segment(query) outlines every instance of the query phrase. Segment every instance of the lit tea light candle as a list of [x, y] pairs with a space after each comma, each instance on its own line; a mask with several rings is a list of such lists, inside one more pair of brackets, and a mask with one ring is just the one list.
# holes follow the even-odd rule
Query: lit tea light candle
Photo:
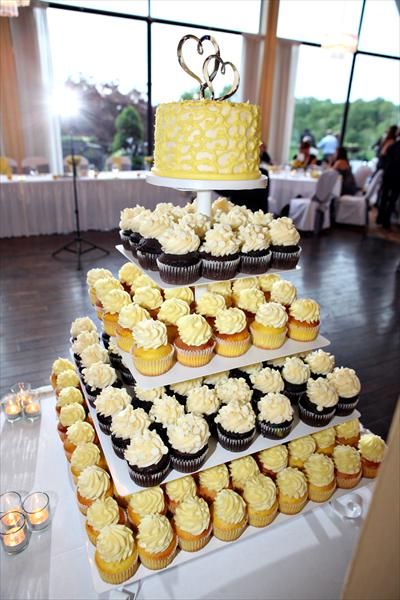
[[[4, 550], [9, 554], [15, 554], [22, 551], [27, 546], [29, 542], [30, 533], [27, 527], [25, 516], [20, 512], [13, 512], [3, 515], [0, 519], [0, 535]], [[15, 524], [11, 527], [8, 525], [11, 520]]]
[[4, 398], [2, 402], [5, 415], [6, 415], [7, 420], [11, 422], [21, 418], [22, 414], [22, 407], [19, 400], [15, 394], [10, 394]]
[[49, 496], [43, 492], [35, 492], [28, 495], [23, 502], [23, 509], [28, 519], [30, 526], [33, 531], [45, 529], [50, 524], [50, 513]]
[[10, 491], [4, 493], [0, 495], [0, 513], [4, 527], [11, 527], [16, 525], [18, 521], [18, 516], [21, 511], [21, 497], [19, 493], [14, 491]]
[[47, 508], [40, 510], [28, 515], [30, 524], [35, 526], [36, 525], [42, 525], [48, 520], [49, 516], [49, 512]]
[[25, 540], [26, 536], [25, 531], [17, 526], [16, 526], [9, 529], [7, 533], [4, 536], [4, 546], [16, 546], [20, 544]]
[[24, 411], [25, 415], [29, 418], [34, 418], [39, 416], [41, 412], [40, 406], [39, 402], [31, 401], [24, 405]]
[[3, 522], [6, 526], [10, 527], [14, 527], [18, 522], [18, 516], [16, 515], [16, 511], [18, 511], [19, 507], [15, 507], [5, 514], [3, 516]]

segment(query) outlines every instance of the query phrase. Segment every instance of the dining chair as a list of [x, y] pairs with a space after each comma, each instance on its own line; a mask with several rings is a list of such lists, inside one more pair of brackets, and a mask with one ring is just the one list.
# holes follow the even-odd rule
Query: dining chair
[[49, 164], [47, 159], [43, 157], [33, 156], [35, 157], [28, 157], [24, 158], [21, 162], [22, 172], [24, 174], [30, 174], [31, 172], [44, 173], [49, 173], [50, 171]]

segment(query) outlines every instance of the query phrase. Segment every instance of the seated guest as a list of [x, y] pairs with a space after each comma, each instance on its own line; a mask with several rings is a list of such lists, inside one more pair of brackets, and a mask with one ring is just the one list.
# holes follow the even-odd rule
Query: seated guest
[[267, 175], [268, 175], [268, 165], [272, 165], [273, 164], [270, 156], [267, 150], [266, 145], [263, 141], [260, 146], [260, 170], [262, 174]]
[[317, 157], [311, 153], [311, 144], [307, 141], [303, 141], [300, 145], [298, 154], [294, 158], [292, 165], [295, 168], [300, 168], [307, 169], [309, 166], [317, 164]]
[[337, 149], [333, 164], [333, 168], [342, 176], [342, 180], [341, 195], [355, 195], [357, 190], [357, 186], [355, 180], [347, 155], [347, 151], [345, 147], [342, 146]]
[[321, 150], [323, 154], [323, 161], [330, 162], [334, 155], [337, 149], [338, 145], [338, 141], [336, 137], [331, 130], [327, 130], [326, 134], [320, 141], [317, 146], [319, 150]]

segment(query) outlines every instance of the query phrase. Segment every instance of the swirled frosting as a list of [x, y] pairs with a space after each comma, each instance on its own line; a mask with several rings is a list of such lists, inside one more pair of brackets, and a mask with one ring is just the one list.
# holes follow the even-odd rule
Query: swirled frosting
[[369, 433], [362, 435], [359, 441], [358, 447], [362, 457], [369, 461], [379, 463], [383, 461], [386, 446], [384, 441], [380, 436]]
[[233, 280], [232, 285], [232, 293], [235, 297], [241, 291], [245, 289], [259, 289], [259, 283], [257, 277], [247, 277], [239, 279]]
[[136, 383], [134, 388], [136, 397], [140, 400], [144, 401], [153, 402], [158, 398], [159, 398], [165, 394], [165, 387], [158, 387], [146, 389], [142, 388]]
[[272, 244], [278, 246], [288, 246], [297, 245], [300, 239], [300, 236], [293, 224], [293, 221], [289, 218], [285, 217], [281, 217], [272, 221], [269, 225], [270, 234], [271, 236]]
[[154, 554], [162, 552], [169, 547], [173, 539], [173, 531], [170, 523], [166, 516], [155, 514], [150, 514], [143, 517], [138, 527], [138, 534], [137, 538], [139, 546], [148, 552]]
[[270, 510], [276, 501], [276, 487], [272, 479], [260, 473], [251, 477], [245, 484], [243, 492], [243, 497], [249, 507], [256, 511]]
[[307, 493], [307, 483], [304, 474], [297, 468], [288, 467], [277, 473], [277, 483], [279, 491], [283, 495], [298, 499], [304, 497]]
[[68, 427], [79, 421], [84, 421], [86, 417], [86, 414], [82, 404], [77, 403], [73, 403], [61, 407], [59, 418], [60, 424], [64, 427]]
[[254, 288], [247, 288], [235, 293], [235, 301], [237, 307], [255, 314], [259, 308], [265, 304], [265, 298], [264, 294], [261, 290]]
[[283, 391], [284, 387], [284, 383], [281, 374], [275, 369], [269, 367], [265, 367], [250, 376], [251, 381], [255, 389], [260, 391], [265, 394], [272, 392], [277, 393]]
[[156, 486], [130, 495], [128, 500], [130, 508], [136, 513], [142, 517], [149, 514], [161, 514], [165, 509], [165, 503], [163, 490], [158, 486]]
[[78, 491], [81, 496], [90, 500], [95, 500], [99, 498], [103, 498], [109, 489], [110, 485], [110, 476], [105, 470], [95, 465], [93, 465], [85, 468], [78, 477], [77, 486]]
[[86, 467], [96, 465], [98, 464], [101, 455], [100, 450], [96, 445], [91, 442], [87, 442], [81, 444], [76, 447], [72, 454], [71, 459], [71, 466], [79, 470], [79, 471], [83, 471]]
[[205, 234], [211, 227], [211, 222], [209, 217], [205, 215], [198, 213], [188, 213], [183, 215], [179, 222], [182, 226], [191, 228], [194, 232], [199, 238], [203, 238]]
[[190, 392], [193, 388], [201, 386], [204, 378], [199, 377], [201, 378], [197, 378], [176, 383], [169, 386], [172, 391], [178, 394], [185, 396]]
[[361, 462], [360, 453], [356, 449], [351, 446], [347, 445], [339, 445], [334, 447], [333, 454], [333, 458], [337, 471], [346, 474], [355, 474], [359, 472], [361, 468]]
[[117, 279], [108, 277], [107, 278], [99, 279], [95, 282], [94, 287], [95, 293], [97, 298], [101, 303], [103, 300], [107, 294], [114, 290], [123, 290], [121, 283]]
[[215, 293], [211, 292], [206, 292], [196, 301], [196, 312], [204, 316], [216, 317], [220, 311], [226, 309], [226, 304], [224, 296], [220, 294]]
[[228, 226], [234, 230], [238, 230], [239, 228], [246, 225], [248, 221], [247, 210], [243, 206], [234, 205], [232, 209], [227, 212], [220, 212], [216, 220], [220, 223]]
[[175, 502], [181, 502], [186, 499], [191, 497], [195, 497], [197, 490], [195, 481], [191, 475], [187, 475], [189, 476], [182, 477], [166, 483], [165, 488], [167, 494], [170, 499]]
[[135, 292], [134, 299], [135, 303], [146, 309], [151, 310], [157, 309], [162, 305], [163, 299], [160, 290], [156, 288], [151, 288], [150, 286], [141, 287], [135, 288]]
[[232, 401], [221, 407], [217, 415], [214, 420], [216, 423], [220, 424], [223, 429], [229, 432], [238, 433], [246, 433], [251, 431], [255, 426], [256, 417], [250, 403], [242, 403], [234, 398]]
[[292, 421], [293, 417], [293, 409], [289, 399], [284, 395], [280, 393], [268, 393], [259, 400], [258, 404], [259, 414], [258, 419], [264, 421], [274, 424], [280, 424], [288, 421]]
[[281, 279], [279, 274], [273, 273], [268, 273], [270, 274], [261, 275], [257, 277], [258, 283], [261, 290], [265, 292], [270, 292], [272, 288], [272, 285], [277, 281]]
[[83, 332], [79, 334], [75, 340], [72, 345], [72, 349], [74, 353], [80, 356], [82, 354], [83, 350], [90, 346], [94, 344], [99, 343], [99, 338], [97, 332], [92, 331], [90, 332]]
[[310, 375], [310, 370], [309, 366], [304, 363], [300, 358], [295, 356], [286, 358], [284, 366], [282, 370], [282, 375], [283, 379], [290, 383], [298, 385], [305, 383], [309, 379]]
[[69, 387], [79, 387], [80, 382], [79, 377], [73, 370], [67, 370], [60, 373], [57, 377], [56, 382], [57, 388], [62, 389]]
[[80, 444], [88, 442], [93, 442], [95, 438], [95, 432], [91, 424], [87, 422], [78, 421], [70, 426], [67, 430], [67, 440], [76, 446]]
[[192, 289], [189, 287], [183, 287], [179, 288], [165, 288], [164, 293], [165, 300], [173, 298], [177, 298], [186, 302], [190, 305], [194, 300], [194, 295]]
[[256, 313], [255, 320], [260, 324], [264, 326], [269, 327], [280, 328], [285, 327], [288, 319], [287, 314], [283, 306], [280, 304], [272, 302], [268, 302], [261, 305], [258, 309]]
[[106, 417], [111, 416], [127, 407], [131, 403], [131, 399], [125, 388], [105, 387], [95, 400], [96, 411]]
[[229, 308], [220, 311], [217, 315], [215, 321], [215, 327], [220, 334], [233, 334], [241, 332], [246, 329], [247, 323], [245, 313], [241, 309], [237, 308]]
[[276, 369], [281, 368], [283, 368], [284, 365], [286, 360], [286, 357], [277, 357], [279, 358], [268, 360], [266, 364], [271, 365], [271, 367]]
[[159, 321], [149, 320], [142, 320], [133, 327], [133, 333], [135, 344], [139, 347], [146, 349], [155, 349], [168, 344], [167, 328], [165, 324]]
[[140, 434], [149, 427], [152, 422], [147, 413], [141, 408], [134, 409], [130, 404], [122, 410], [113, 414], [112, 416], [111, 433], [117, 437], [124, 439], [128, 439], [133, 438], [136, 434]]
[[289, 309], [289, 313], [291, 317], [297, 320], [302, 322], [313, 323], [319, 322], [320, 318], [320, 309], [319, 304], [315, 301], [311, 299], [296, 299], [291, 305]]
[[130, 330], [141, 321], [151, 318], [147, 310], [138, 304], [131, 303], [121, 308], [118, 319], [118, 324], [122, 327]]
[[335, 431], [334, 427], [331, 427], [312, 434], [312, 436], [316, 443], [318, 448], [322, 449], [327, 448], [331, 446], [334, 446], [335, 442]]
[[218, 492], [223, 489], [227, 488], [229, 485], [229, 473], [228, 469], [225, 464], [223, 464], [204, 470], [199, 473], [199, 480], [201, 487], [214, 492]]
[[88, 368], [83, 369], [82, 373], [85, 381], [88, 386], [92, 389], [104, 389], [105, 387], [113, 385], [117, 379], [116, 373], [114, 369], [109, 365], [100, 363], [96, 363]]
[[181, 417], [177, 420], [176, 424], [169, 426], [167, 431], [169, 440], [174, 449], [182, 453], [193, 454], [197, 453], [207, 445], [210, 434], [208, 425], [205, 419], [197, 415], [192, 414], [188, 414]]
[[208, 386], [204, 385], [199, 387], [195, 387], [187, 393], [186, 410], [191, 413], [202, 415], [210, 415], [217, 412], [220, 406], [220, 400], [215, 390], [216, 389], [210, 389]]
[[207, 343], [212, 336], [212, 330], [205, 318], [200, 315], [192, 314], [180, 318], [177, 323], [179, 335], [180, 339], [187, 345], [192, 346], [200, 346]]
[[308, 457], [316, 451], [316, 443], [314, 439], [309, 435], [291, 441], [288, 445], [290, 455], [293, 459], [297, 459], [305, 463]]
[[205, 241], [202, 246], [201, 250], [214, 256], [226, 256], [235, 254], [239, 251], [240, 243], [235, 233], [229, 225], [217, 223], [212, 228], [205, 233]]
[[358, 436], [360, 432], [360, 425], [358, 419], [353, 419], [355, 420], [350, 420], [335, 426], [336, 435], [343, 438], [348, 439]]
[[252, 391], [247, 383], [244, 378], [230, 378], [224, 382], [217, 385], [216, 388], [217, 394], [222, 403], [228, 404], [234, 399], [240, 403], [244, 404], [250, 402], [252, 395]]
[[168, 426], [176, 423], [179, 418], [184, 415], [184, 407], [178, 402], [174, 396], [169, 396], [165, 395], [160, 398], [154, 400], [153, 404], [149, 413], [151, 418], [156, 422], [160, 423], [165, 426]]
[[168, 453], [168, 449], [164, 444], [158, 434], [152, 431], [146, 429], [141, 433], [136, 434], [125, 451], [124, 455], [129, 464], [142, 468], [152, 465], [158, 464], [164, 455]]
[[338, 402], [338, 395], [334, 385], [324, 378], [319, 377], [315, 380], [310, 378], [307, 383], [307, 393], [308, 399], [311, 403], [315, 404], [318, 411], [321, 411], [326, 408], [335, 407]]
[[304, 468], [308, 482], [316, 486], [325, 486], [330, 484], [334, 479], [334, 464], [331, 458], [323, 454], [315, 453], [310, 456], [304, 463]]
[[52, 367], [52, 375], [53, 373], [56, 377], [57, 376], [62, 372], [66, 370], [70, 370], [75, 371], [75, 366], [72, 362], [67, 359], [62, 358], [58, 358], [53, 362]]
[[98, 499], [87, 509], [87, 521], [95, 530], [99, 531], [108, 525], [117, 524], [119, 520], [119, 508], [115, 499], [111, 497], [108, 497], [104, 499]]
[[142, 206], [136, 205], [135, 207], [131, 207], [123, 209], [120, 214], [120, 220], [119, 225], [120, 229], [125, 230], [123, 231], [128, 231], [132, 229], [132, 220], [136, 219], [139, 215], [146, 215], [150, 214], [150, 211]]
[[86, 275], [86, 281], [87, 285], [89, 288], [93, 287], [98, 280], [101, 279], [113, 278], [113, 275], [111, 271], [107, 269], [101, 268], [93, 268], [88, 271]]
[[76, 403], [83, 404], [83, 397], [81, 391], [73, 386], [69, 386], [62, 389], [59, 394], [57, 399], [56, 406], [61, 407], [71, 404]]
[[200, 535], [203, 531], [207, 530], [210, 524], [210, 513], [208, 505], [204, 499], [196, 497], [192, 497], [185, 500], [177, 506], [175, 514], [175, 523], [178, 528], [191, 534], [192, 535]]
[[252, 224], [248, 224], [239, 228], [239, 238], [241, 242], [241, 251], [245, 253], [264, 250], [269, 247], [271, 239], [267, 228]]
[[335, 365], [335, 357], [331, 354], [320, 349], [310, 353], [305, 357], [305, 361], [310, 367], [312, 373], [320, 375], [326, 375], [332, 371]]
[[172, 223], [172, 219], [166, 215], [152, 213], [141, 218], [139, 226], [139, 232], [143, 237], [148, 238], [155, 238], [157, 239], [164, 234], [166, 230], [170, 227]]
[[271, 448], [262, 451], [258, 453], [258, 457], [263, 466], [268, 470], [274, 473], [278, 473], [287, 467], [288, 463], [288, 451], [286, 445], [278, 445]]
[[234, 460], [229, 463], [229, 469], [231, 474], [233, 486], [239, 488], [243, 488], [246, 482], [250, 477], [259, 473], [259, 469], [256, 462], [252, 456], [248, 456]]
[[273, 283], [271, 288], [270, 295], [271, 301], [279, 303], [283, 305], [288, 306], [295, 300], [297, 292], [295, 286], [289, 281], [279, 279]]
[[101, 558], [106, 562], [120, 562], [125, 560], [133, 554], [134, 550], [134, 539], [132, 531], [124, 525], [112, 524], [110, 525], [106, 525], [100, 532], [96, 544], [96, 550]]
[[157, 214], [161, 215], [172, 216], [175, 218], [175, 209], [178, 208], [182, 208], [180, 207], [176, 207], [173, 203], [169, 202], [160, 202], [162, 203], [157, 203], [157, 204], [153, 212], [153, 214]]
[[240, 523], [246, 516], [246, 506], [244, 501], [238, 493], [228, 489], [224, 489], [219, 491], [214, 501], [213, 506], [214, 512], [217, 517], [223, 521], [232, 524]]
[[177, 298], [171, 298], [163, 302], [158, 313], [157, 318], [161, 321], [168, 325], [176, 325], [177, 321], [182, 317], [190, 314], [190, 308], [188, 303], [184, 301]]
[[241, 371], [249, 375], [250, 377], [261, 371], [263, 367], [263, 363], [259, 362], [260, 363], [255, 363], [251, 365], [244, 366], [239, 368], [240, 370]]
[[179, 224], [174, 224], [161, 235], [159, 239], [164, 253], [178, 255], [183, 255], [197, 251], [200, 245], [200, 239], [190, 227]]
[[81, 354], [81, 363], [83, 367], [89, 367], [99, 362], [105, 364], [109, 362], [108, 352], [104, 348], [103, 346], [98, 343], [90, 345], [84, 349]]
[[328, 381], [333, 384], [339, 396], [343, 398], [351, 398], [356, 396], [360, 393], [361, 387], [360, 381], [353, 369], [342, 367], [336, 367], [333, 372], [328, 374], [327, 377]]
[[210, 292], [222, 295], [225, 299], [230, 298], [232, 292], [231, 291], [231, 282], [229, 281], [220, 281], [222, 282], [217, 282], [208, 284], [207, 287], [207, 291]]
[[132, 285], [134, 281], [138, 276], [142, 274], [142, 270], [137, 266], [131, 262], [127, 262], [119, 269], [118, 276], [119, 280], [129, 285]]
[[88, 332], [93, 331], [97, 332], [96, 327], [93, 321], [88, 317], [81, 317], [74, 320], [71, 325], [70, 331], [70, 335], [75, 338], [81, 333], [85, 331]]
[[257, 210], [259, 211], [249, 211], [248, 216], [250, 222], [256, 225], [262, 226], [263, 227], [267, 226], [272, 222], [273, 218], [273, 214], [271, 213], [266, 213], [261, 210]]
[[212, 374], [205, 377], [203, 381], [205, 385], [206, 384], [216, 386], [219, 384], [225, 383], [229, 378], [229, 371], [223, 371], [221, 372]]
[[138, 289], [144, 287], [149, 287], [155, 289], [160, 289], [156, 282], [149, 277], [149, 276], [144, 273], [142, 273], [136, 277], [131, 287], [131, 289], [132, 287], [134, 292]]

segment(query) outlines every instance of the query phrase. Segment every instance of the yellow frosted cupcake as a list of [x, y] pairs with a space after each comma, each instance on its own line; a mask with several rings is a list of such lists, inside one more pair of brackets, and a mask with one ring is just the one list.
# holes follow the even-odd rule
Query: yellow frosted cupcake
[[115, 499], [111, 497], [106, 497], [108, 498], [96, 500], [87, 510], [87, 518], [85, 524], [85, 528], [89, 539], [94, 546], [101, 531], [105, 526], [116, 524], [125, 525], [127, 520], [126, 515], [123, 509], [119, 507]]
[[68, 461], [70, 461], [72, 454], [78, 445], [88, 442], [95, 442], [97, 438], [93, 427], [90, 423], [79, 421], [67, 428], [66, 437], [64, 441], [64, 451]]
[[335, 445], [335, 439], [336, 433], [334, 427], [330, 427], [319, 432], [312, 434], [312, 438], [313, 438], [317, 446], [316, 452], [330, 456], [332, 456]]
[[122, 308], [131, 304], [131, 297], [127, 292], [119, 289], [116, 289], [111, 291], [103, 298], [102, 303], [104, 311], [103, 314], [103, 328], [105, 333], [111, 336], [115, 336], [119, 314]]
[[349, 445], [355, 447], [357, 447], [360, 437], [360, 426], [358, 418], [353, 420], [347, 421], [336, 426], [335, 425], [336, 439], [336, 443], [340, 445]]
[[212, 525], [209, 508], [204, 499], [194, 496], [186, 499], [177, 506], [174, 518], [174, 522], [176, 533], [178, 537], [178, 544], [182, 550], [189, 552], [195, 552], [206, 546], [211, 537], [212, 529]]
[[232, 296], [231, 281], [222, 281], [218, 282], [207, 284], [207, 291], [221, 295], [224, 297], [226, 308], [232, 307], [232, 301], [233, 303]]
[[296, 298], [297, 292], [296, 288], [291, 282], [282, 279], [278, 279], [272, 283], [270, 294], [270, 299], [272, 302], [276, 302], [283, 305], [286, 309], [290, 306]]
[[291, 305], [289, 309], [288, 334], [289, 338], [299, 341], [310, 341], [315, 340], [319, 333], [320, 319], [320, 308], [318, 303], [311, 299], [296, 299]]
[[246, 504], [239, 494], [229, 489], [223, 489], [217, 494], [212, 506], [213, 523], [214, 535], [219, 539], [223, 541], [232, 541], [238, 539], [247, 527], [248, 519]]
[[98, 446], [91, 442], [86, 442], [78, 445], [71, 455], [71, 465], [70, 467], [72, 476], [75, 484], [76, 484], [79, 476], [86, 467], [95, 465], [107, 470], [107, 464]]
[[246, 481], [251, 477], [259, 474], [259, 470], [258, 466], [256, 462], [252, 456], [248, 456], [234, 460], [229, 463], [229, 468], [231, 476], [233, 488], [239, 491], [243, 491]]
[[222, 464], [202, 471], [198, 473], [199, 487], [198, 491], [199, 495], [209, 502], [212, 502], [215, 498], [218, 492], [223, 489], [227, 489], [231, 487], [229, 473], [228, 469], [225, 464]]
[[275, 349], [282, 346], [286, 338], [287, 327], [286, 326], [288, 318], [285, 310], [281, 304], [270, 302], [261, 305], [256, 314], [255, 319], [250, 325], [250, 331], [252, 336], [253, 344], [262, 349]]
[[[265, 304], [265, 298], [264, 293], [260, 290], [256, 288], [245, 288], [235, 292], [235, 306], [243, 311], [244, 311], [247, 321], [249, 326], [254, 320], [257, 312], [260, 307]], [[238, 280], [241, 281], [247, 281], [245, 280]]]
[[361, 436], [358, 446], [361, 456], [363, 476], [369, 478], [376, 478], [380, 465], [383, 460], [386, 446], [384, 441], [380, 436], [369, 433]]
[[96, 281], [94, 285], [94, 293], [96, 297], [95, 305], [94, 305], [97, 317], [102, 322], [104, 313], [103, 301], [106, 296], [110, 292], [114, 290], [119, 290], [123, 291], [123, 288], [121, 284], [116, 278], [112, 277], [107, 277], [105, 278], [101, 278]]
[[163, 490], [158, 486], [154, 486], [154, 487], [129, 495], [128, 506], [128, 517], [131, 524], [137, 527], [145, 516], [151, 514], [165, 514], [167, 510]]
[[288, 443], [289, 457], [289, 467], [303, 468], [306, 461], [316, 450], [316, 443], [314, 439], [310, 436], [305, 436], [292, 441]]
[[178, 298], [171, 298], [164, 301], [160, 308], [157, 319], [166, 324], [169, 343], [173, 343], [178, 335], [178, 330], [177, 323], [180, 318], [189, 314], [190, 314], [190, 307], [188, 303]]
[[117, 344], [120, 349], [126, 352], [130, 352], [134, 341], [132, 330], [136, 324], [143, 320], [151, 318], [147, 310], [136, 304], [132, 303], [123, 307], [119, 313], [116, 329], [116, 334]]
[[215, 337], [216, 343], [215, 352], [221, 356], [232, 357], [236, 357], [242, 355], [250, 348], [251, 340], [249, 332], [247, 328], [247, 322], [245, 313], [238, 308], [227, 308], [219, 311], [215, 319]]
[[170, 512], [174, 514], [178, 505], [185, 500], [196, 495], [197, 490], [194, 478], [190, 475], [168, 482], [164, 485], [168, 500], [168, 508]]
[[211, 326], [214, 326], [215, 318], [219, 313], [221, 311], [227, 309], [224, 295], [213, 292], [208, 291], [203, 294], [200, 297], [196, 302], [196, 312], [204, 317], [208, 321]]
[[59, 417], [59, 422], [57, 428], [61, 441], [65, 441], [67, 429], [72, 425], [77, 422], [81, 422], [85, 421], [86, 417], [86, 413], [82, 405], [78, 403], [74, 403], [61, 407]]
[[153, 570], [163, 569], [171, 563], [176, 555], [177, 545], [177, 538], [167, 517], [156, 514], [151, 514], [143, 517], [138, 527], [138, 537], [137, 535], [139, 557], [143, 565], [147, 568]]
[[335, 464], [336, 474], [336, 480], [338, 488], [350, 489], [356, 486], [360, 481], [362, 474], [361, 458], [358, 450], [348, 445], [344, 446], [340, 445], [335, 447], [333, 454], [333, 459]]
[[90, 301], [93, 306], [95, 305], [97, 298], [95, 288], [95, 284], [98, 280], [102, 279], [106, 279], [108, 278], [113, 279], [113, 275], [111, 271], [107, 269], [101, 268], [93, 268], [88, 271], [86, 277], [86, 282], [88, 290]]
[[62, 372], [57, 376], [56, 383], [56, 396], [58, 396], [62, 390], [68, 387], [74, 387], [78, 389], [80, 388], [80, 380], [78, 374], [74, 371], [68, 369]]
[[67, 359], [59, 358], [54, 361], [52, 365], [52, 369], [50, 377], [50, 382], [54, 390], [56, 389], [56, 384], [57, 376], [62, 372], [66, 370], [70, 370], [74, 372], [76, 369], [75, 365]]
[[138, 559], [138, 553], [132, 531], [127, 527], [123, 525], [114, 524], [108, 525], [101, 530], [96, 543], [95, 562], [101, 578], [108, 583], [116, 585], [128, 580], [133, 576], [139, 566]]
[[158, 288], [153, 287], [146, 285], [142, 287], [135, 287], [135, 293], [134, 298], [135, 304], [137, 304], [148, 311], [150, 315], [153, 319], [157, 318], [159, 310], [163, 302], [163, 298], [161, 292]]
[[168, 343], [167, 330], [165, 324], [159, 321], [147, 320], [142, 320], [133, 329], [134, 344], [132, 348], [133, 361], [138, 371], [144, 375], [153, 376], [157, 376], [166, 372], [173, 366], [174, 354], [174, 349], [172, 345]]
[[264, 527], [271, 523], [275, 518], [278, 512], [278, 504], [276, 491], [276, 487], [272, 479], [261, 474], [251, 477], [246, 483], [243, 492], [243, 497], [247, 505], [249, 524], [255, 527]]
[[79, 403], [79, 404], [83, 405], [83, 396], [81, 391], [75, 387], [69, 386], [70, 387], [63, 388], [57, 398], [56, 403], [56, 411], [59, 415], [62, 407], [71, 404]]
[[279, 493], [279, 511], [285, 514], [297, 514], [303, 509], [307, 502], [308, 496], [308, 490], [306, 478], [302, 472], [297, 468], [287, 467], [287, 468], [279, 472], [277, 476], [277, 482]]
[[266, 300], [269, 301], [271, 292], [272, 286], [275, 282], [281, 279], [280, 275], [273, 273], [266, 273], [268, 274], [261, 275], [257, 277], [259, 287], [263, 292]]
[[133, 290], [133, 286], [136, 279], [143, 274], [142, 270], [134, 264], [130, 262], [126, 262], [119, 270], [118, 273], [118, 277], [125, 290], [126, 291], [131, 294]]
[[176, 298], [185, 301], [190, 306], [191, 310], [194, 310], [194, 293], [190, 287], [181, 287], [177, 288], [167, 288], [163, 290], [165, 301], [172, 298]]
[[336, 484], [334, 466], [332, 459], [323, 454], [314, 453], [310, 456], [305, 463], [304, 467], [308, 483], [308, 493], [310, 501], [319, 502], [325, 502], [331, 497], [336, 488]]
[[261, 472], [274, 480], [276, 479], [277, 474], [288, 466], [288, 451], [286, 446], [282, 444], [262, 451], [257, 454], [257, 456], [260, 466]]
[[193, 367], [198, 367], [206, 365], [212, 358], [215, 345], [215, 342], [212, 336], [212, 330], [206, 319], [200, 315], [192, 314], [180, 318], [177, 323], [178, 329], [178, 335], [174, 343], [177, 355], [177, 361], [186, 366]]
[[112, 496], [112, 488], [109, 474], [104, 470], [97, 466], [89, 466], [84, 469], [78, 477], [77, 486], [77, 497], [79, 508], [82, 514], [86, 515], [89, 507], [98, 499], [104, 499], [107, 497]]

